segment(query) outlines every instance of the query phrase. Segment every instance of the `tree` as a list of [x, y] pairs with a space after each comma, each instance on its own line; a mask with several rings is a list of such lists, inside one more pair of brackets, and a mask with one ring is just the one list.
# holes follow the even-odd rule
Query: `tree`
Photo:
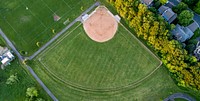
[[200, 14], [200, 1], [198, 1], [198, 2], [194, 8], [194, 11], [199, 14]]
[[37, 47], [40, 47], [40, 42], [36, 42]]
[[17, 75], [17, 74], [13, 75], [9, 75], [11, 76], [7, 79], [6, 83], [7, 85], [11, 85], [17, 82], [18, 80], [19, 82]]
[[174, 12], [178, 13], [179, 14], [184, 10], [186, 10], [188, 8], [187, 4], [183, 3], [185, 2], [180, 2], [178, 5], [172, 8]]
[[191, 7], [195, 5], [196, 2], [197, 4], [198, 0], [183, 0], [181, 1], [187, 4], [187, 5]]
[[163, 4], [167, 3], [168, 0], [159, 0], [161, 4]]
[[194, 14], [188, 10], [185, 10], [181, 12], [178, 17], [178, 23], [181, 25], [186, 26], [190, 24], [193, 18]]
[[26, 95], [31, 101], [33, 98], [38, 96], [38, 92], [36, 88], [34, 87], [29, 87], [31, 88], [27, 88]]
[[45, 101], [45, 100], [41, 98], [38, 98], [34, 101]]

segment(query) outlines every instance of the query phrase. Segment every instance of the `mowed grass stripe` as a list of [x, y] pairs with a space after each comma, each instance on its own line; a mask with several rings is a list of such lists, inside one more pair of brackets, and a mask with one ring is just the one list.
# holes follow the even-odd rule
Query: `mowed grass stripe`
[[[17, 49], [21, 51], [25, 51], [29, 53], [27, 54], [22, 54], [28, 56], [32, 54], [48, 41], [67, 25], [77, 17], [86, 9], [92, 5], [95, 1], [93, 0], [76, 0], [72, 1], [66, 0], [35, 0], [19, 0], [15, 1], [11, 0], [3, 0], [0, 6], [5, 9], [2, 9], [0, 14], [1, 18], [0, 25], [2, 30], [5, 32], [9, 39], [13, 40]], [[53, 18], [54, 13], [61, 17], [60, 21], [55, 22]], [[35, 44], [40, 41], [40, 47], [39, 47]], [[52, 32], [53, 28], [55, 31], [55, 33]], [[63, 24], [65, 21], [69, 21], [64, 24], [66, 25]], [[19, 40], [20, 38], [25, 41], [23, 41]], [[81, 9], [82, 6], [84, 6], [82, 10]], [[9, 30], [15, 30], [14, 32]], [[28, 7], [28, 9], [25, 8]]]
[[76, 29], [67, 37], [60, 42], [55, 44], [57, 46], [52, 45], [52, 48], [47, 51], [42, 55], [38, 57], [41, 58], [41, 62], [46, 65], [48, 70], [49, 70], [57, 76], [67, 82], [70, 82], [83, 87], [95, 89], [105, 89], [109, 88], [125, 86], [132, 83], [136, 82], [146, 76], [156, 68], [160, 62], [151, 54], [136, 40], [123, 28], [120, 24], [118, 31], [115, 37], [111, 40], [107, 42], [103, 43], [98, 43], [91, 40], [85, 33], [81, 25]]

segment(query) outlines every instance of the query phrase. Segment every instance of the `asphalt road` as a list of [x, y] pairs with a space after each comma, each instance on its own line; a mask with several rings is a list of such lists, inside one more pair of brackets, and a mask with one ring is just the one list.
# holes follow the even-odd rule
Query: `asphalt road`
[[[28, 70], [31, 74], [43, 88], [49, 95], [54, 101], [58, 101], [58, 100], [44, 84], [35, 73], [31, 67], [27, 65], [25, 65]], [[22, 56], [20, 54], [16, 49], [14, 46], [4, 33], [0, 28], [0, 34], [4, 39], [9, 46], [14, 52], [17, 56], [22, 63], [24, 60]]]
[[163, 100], [164, 101], [176, 101], [173, 99], [180, 98], [184, 99], [188, 101], [197, 101], [188, 95], [183, 93], [176, 93], [171, 95], [170, 96]]
[[0, 30], [0, 34], [4, 39], [9, 46], [11, 49], [12, 47], [12, 49], [16, 55], [17, 55], [21, 62], [22, 60], [23, 62], [23, 58], [17, 50], [12, 43], [7, 37], [1, 29]]
[[[31, 60], [36, 56], [47, 47], [60, 36], [64, 33], [73, 25], [78, 21], [81, 21], [81, 17], [85, 14], [87, 13], [95, 7], [100, 5], [100, 2], [97, 2], [94, 4], [89, 8], [85, 11], [78, 17], [65, 28], [54, 37], [42, 47], [36, 52], [31, 56], [28, 58]], [[39, 78], [35, 73], [31, 67], [27, 65], [24, 65], [28, 70], [31, 74], [37, 81], [48, 94], [54, 101], [58, 101], [58, 100], [53, 94], [45, 85]], [[1, 29], [0, 30], [0, 34], [4, 39], [9, 46], [14, 52], [22, 63], [24, 61], [24, 57], [22, 56], [21, 55], [17, 50], [10, 40], [7, 37]]]
[[31, 67], [27, 65], [25, 65], [26, 67], [32, 75], [42, 87], [54, 101], [59, 101], [54, 95], [45, 85], [39, 78], [35, 73]]
[[85, 14], [86, 14], [90, 11], [95, 7], [100, 5], [100, 2], [97, 2], [95, 3], [89, 8], [85, 11], [78, 17], [67, 26], [61, 31], [58, 33], [49, 41], [44, 45], [37, 51], [31, 56], [27, 59], [31, 60], [35, 57], [46, 48], [59, 37], [64, 33], [72, 26], [78, 21], [81, 21], [81, 17]]

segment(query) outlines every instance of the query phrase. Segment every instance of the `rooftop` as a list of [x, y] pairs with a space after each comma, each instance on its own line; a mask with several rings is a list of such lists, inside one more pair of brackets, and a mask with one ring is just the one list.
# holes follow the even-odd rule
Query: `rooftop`
[[177, 15], [177, 14], [173, 12], [171, 8], [168, 7], [163, 5], [164, 6], [162, 6], [158, 9], [159, 13], [163, 16], [164, 19], [170, 23], [174, 21], [176, 19]]

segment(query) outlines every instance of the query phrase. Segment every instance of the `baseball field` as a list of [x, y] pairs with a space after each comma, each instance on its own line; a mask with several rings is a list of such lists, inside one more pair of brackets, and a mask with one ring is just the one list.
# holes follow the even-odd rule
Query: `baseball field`
[[[130, 32], [120, 23], [118, 24], [118, 28], [116, 33], [114, 37], [108, 41], [104, 42], [97, 42], [93, 40], [87, 35], [85, 31], [82, 23], [77, 23], [67, 32], [55, 42], [51, 45], [34, 59], [34, 67], [33, 68], [37, 71], [39, 68], [48, 74], [50, 78], [54, 79], [57, 83], [61, 83], [69, 87], [73, 90], [88, 91], [88, 93], [95, 92], [106, 92], [111, 93], [117, 91], [121, 91], [130, 89], [143, 82], [147, 78], [154, 72], [158, 69], [161, 63], [159, 59], [150, 51]], [[51, 86], [51, 83], [47, 83], [47, 85]], [[57, 91], [53, 91], [55, 95]], [[41, 78], [45, 78], [42, 75]], [[38, 74], [40, 77], [40, 72]], [[56, 86], [56, 84], [53, 85]]]

